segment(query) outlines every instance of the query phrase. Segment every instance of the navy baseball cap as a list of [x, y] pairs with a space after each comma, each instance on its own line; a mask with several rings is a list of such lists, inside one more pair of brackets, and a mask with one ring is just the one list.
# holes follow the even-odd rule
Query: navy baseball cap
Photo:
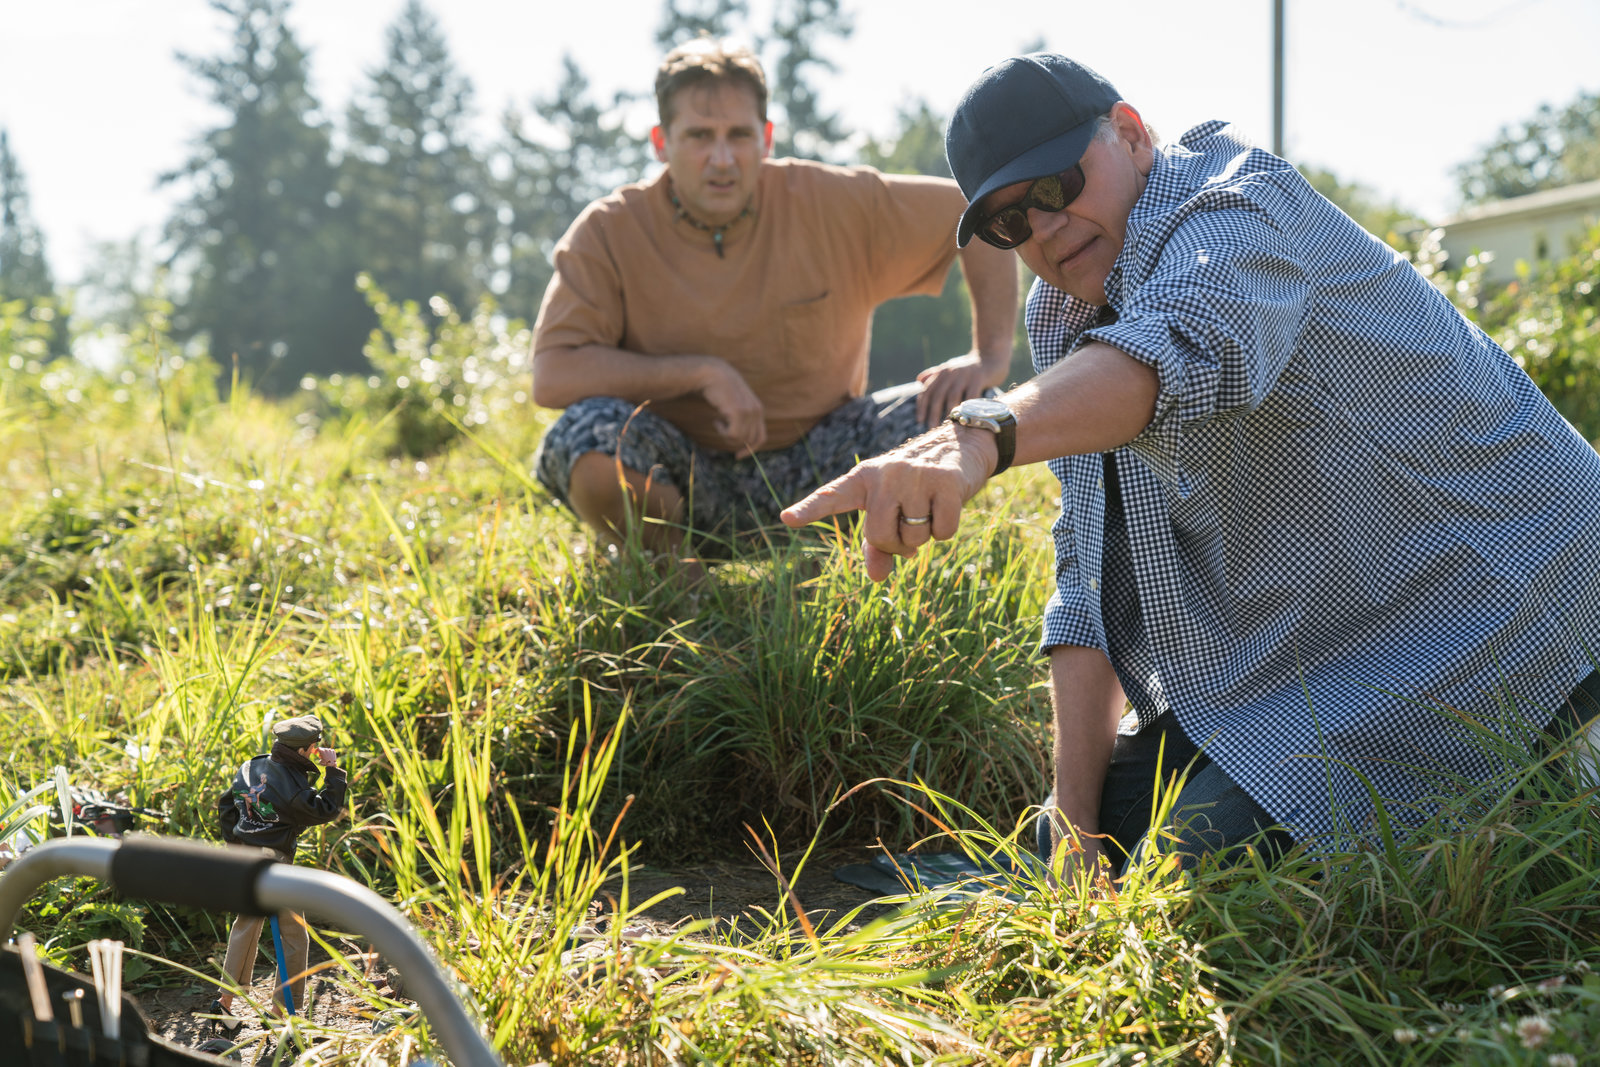
[[1080, 160], [1093, 136], [1097, 120], [1121, 99], [1115, 88], [1095, 71], [1059, 54], [1042, 52], [1011, 58], [985, 71], [966, 93], [955, 110], [946, 133], [947, 162], [969, 204], [958, 225], [958, 246], [966, 246], [980, 219], [972, 207], [995, 189], [1064, 171]]

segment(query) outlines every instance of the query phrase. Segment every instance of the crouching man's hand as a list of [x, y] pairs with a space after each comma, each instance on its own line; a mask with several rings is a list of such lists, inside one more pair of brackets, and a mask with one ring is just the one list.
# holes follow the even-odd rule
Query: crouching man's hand
[[1046, 802], [1046, 811], [1041, 814], [1050, 819], [1052, 847], [1047, 860], [1047, 879], [1050, 884], [1062, 888], [1072, 887], [1081, 879], [1085, 879], [1092, 897], [1103, 897], [1116, 882], [1111, 855], [1102, 836], [1080, 832], [1069, 824], [1058, 808], [1053, 807], [1053, 798]]
[[934, 426], [943, 420], [951, 409], [965, 400], [983, 396], [986, 389], [998, 383], [975, 352], [952, 358], [918, 373], [917, 380], [925, 387], [916, 397], [918, 421], [924, 425]]
[[931, 539], [948, 540], [957, 532], [961, 507], [984, 485], [999, 459], [993, 434], [947, 423], [892, 451], [858, 464], [854, 469], [786, 509], [780, 517], [788, 525], [795, 528], [833, 515], [862, 510], [866, 573], [873, 581], [882, 581], [892, 573], [895, 556], [911, 557]]

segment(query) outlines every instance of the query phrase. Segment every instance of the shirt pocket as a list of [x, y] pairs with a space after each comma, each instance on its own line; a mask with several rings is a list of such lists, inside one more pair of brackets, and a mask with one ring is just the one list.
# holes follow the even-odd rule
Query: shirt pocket
[[814, 377], [818, 370], [830, 364], [833, 354], [829, 352], [836, 302], [826, 289], [820, 294], [786, 304], [781, 308], [780, 347], [771, 378], [776, 385], [817, 387]]

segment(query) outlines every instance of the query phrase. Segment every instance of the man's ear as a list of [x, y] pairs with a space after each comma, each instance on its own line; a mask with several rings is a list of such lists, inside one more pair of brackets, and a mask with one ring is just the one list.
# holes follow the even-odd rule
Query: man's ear
[[763, 144], [762, 159], [771, 155], [773, 144], [774, 128], [773, 123], [769, 120], [764, 123], [763, 138]]
[[1153, 165], [1153, 141], [1136, 109], [1124, 101], [1119, 101], [1111, 110], [1111, 121], [1121, 140], [1127, 148], [1141, 173], [1148, 175]]
[[651, 128], [650, 135], [650, 140], [655, 152], [656, 158], [664, 164], [667, 160], [664, 130], [659, 124]]

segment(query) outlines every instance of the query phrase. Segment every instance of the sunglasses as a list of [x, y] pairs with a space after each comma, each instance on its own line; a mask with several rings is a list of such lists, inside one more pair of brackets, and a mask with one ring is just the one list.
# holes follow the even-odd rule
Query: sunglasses
[[1032, 234], [1027, 215], [1029, 208], [1052, 213], [1062, 211], [1082, 193], [1086, 180], [1080, 164], [1074, 166], [1055, 175], [1047, 175], [1032, 182], [1021, 199], [989, 215], [976, 228], [976, 235], [987, 243], [1001, 249], [1013, 249], [1028, 240]]

